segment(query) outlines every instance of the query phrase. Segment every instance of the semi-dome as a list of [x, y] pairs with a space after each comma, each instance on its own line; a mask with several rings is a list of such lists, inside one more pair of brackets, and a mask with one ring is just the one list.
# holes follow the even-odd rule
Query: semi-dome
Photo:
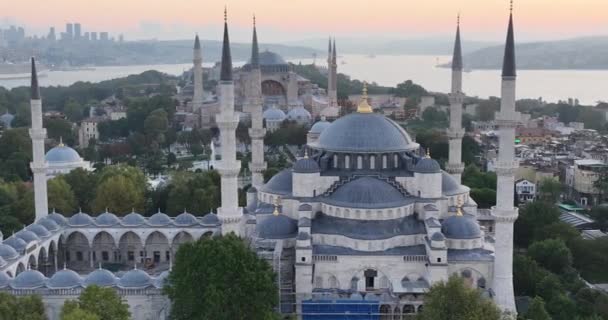
[[1, 244], [0, 245], [0, 257], [1, 257], [5, 260], [10, 260], [15, 259], [19, 257], [18, 253], [13, 246], [9, 245], [5, 242]]
[[80, 162], [81, 158], [77, 152], [72, 148], [67, 146], [61, 143], [59, 145], [51, 149], [47, 152], [45, 156], [45, 160], [50, 163], [63, 163]]
[[82, 279], [74, 270], [64, 269], [57, 272], [48, 280], [47, 285], [50, 289], [68, 289], [78, 287], [82, 285]]
[[292, 169], [284, 169], [271, 178], [262, 188], [262, 191], [265, 192], [284, 195], [292, 193], [292, 187], [293, 189], [292, 180]]
[[288, 65], [288, 63], [278, 54], [277, 53], [266, 50], [264, 51], [259, 53], [259, 63], [261, 66], [280, 65]]
[[443, 221], [441, 230], [444, 235], [449, 239], [473, 239], [481, 237], [481, 232], [479, 224], [474, 216], [466, 214], [464, 215], [457, 215], [451, 216]]
[[105, 212], [100, 215], [96, 217], [95, 222], [98, 226], [113, 226], [119, 223], [120, 223], [120, 219], [114, 214], [109, 212]]
[[440, 232], [436, 232], [431, 236], [431, 240], [434, 241], [443, 241], [445, 240], [445, 236]]
[[66, 225], [68, 221], [66, 217], [58, 213], [54, 212], [48, 215], [48, 217], [54, 221], [59, 225], [61, 226], [65, 226]]
[[195, 216], [187, 212], [182, 213], [176, 217], [174, 221], [176, 225], [183, 226], [189, 226], [193, 225], [197, 223], [197, 220]]
[[403, 195], [398, 189], [386, 182], [372, 177], [362, 177], [349, 182], [341, 186], [323, 200], [325, 203], [342, 207], [359, 208], [386, 208], [403, 206], [411, 203], [411, 199]]
[[60, 227], [59, 226], [54, 220], [48, 217], [44, 217], [38, 221], [38, 223], [45, 227], [48, 231], [53, 232], [59, 230]]
[[11, 287], [17, 289], [34, 289], [39, 288], [45, 286], [47, 278], [40, 272], [36, 270], [27, 270], [20, 273], [13, 279], [11, 283]]
[[133, 212], [124, 217], [121, 221], [122, 226], [129, 226], [133, 227], [143, 225], [145, 222], [145, 218], [140, 214]]
[[12, 280], [5, 272], [0, 272], [0, 288], [4, 288], [8, 286]]
[[382, 153], [408, 151], [417, 149], [419, 145], [413, 141], [407, 132], [400, 126], [392, 120], [380, 114], [355, 112], [338, 119], [329, 125], [320, 135], [318, 140], [311, 143], [311, 147], [327, 151], [340, 152]]
[[286, 216], [286, 215], [279, 214], [277, 215], [271, 215], [258, 224], [256, 229], [258, 237], [264, 239], [281, 239], [292, 238], [296, 237], [298, 229], [297, 225], [297, 221]]
[[170, 272], [168, 271], [164, 271], [157, 277], [156, 278], [154, 282], [154, 286], [158, 288], [163, 288], [165, 284]]
[[40, 238], [34, 232], [27, 230], [21, 230], [14, 235], [19, 238], [20, 238], [26, 242], [26, 243], [30, 243], [36, 241], [40, 241]]
[[90, 273], [84, 278], [83, 283], [86, 286], [95, 285], [103, 287], [107, 287], [115, 285], [117, 280], [113, 273], [105, 269], [99, 269], [94, 270]]
[[428, 174], [440, 173], [441, 169], [439, 163], [435, 160], [429, 157], [424, 157], [419, 160], [416, 164], [413, 169], [413, 171], [417, 173]]
[[28, 230], [34, 233], [40, 238], [46, 238], [51, 236], [51, 235], [48, 229], [41, 224], [35, 223], [37, 224], [33, 224], [27, 227], [27, 231]]
[[163, 213], [159, 212], [151, 216], [148, 220], [148, 224], [152, 226], [165, 226], [170, 224], [171, 222], [171, 218], [167, 215]]
[[331, 123], [323, 119], [323, 120], [317, 122], [313, 125], [309, 131], [309, 133], [317, 134], [321, 134], [325, 129], [331, 125]]
[[81, 227], [86, 226], [93, 224], [93, 220], [89, 215], [85, 213], [80, 212], [70, 217], [68, 221], [68, 225], [73, 226]]
[[3, 244], [11, 246], [12, 248], [18, 252], [24, 251], [27, 246], [27, 243], [22, 239], [18, 237], [14, 236], [13, 236], [9, 238], [5, 240], [4, 240]]
[[297, 160], [293, 167], [294, 172], [299, 173], [313, 173], [320, 172], [320, 168], [316, 161], [315, 161], [311, 158], [306, 157], [301, 159]]
[[263, 119], [273, 121], [282, 121], [286, 119], [287, 117], [285, 113], [280, 109], [279, 109], [274, 106], [272, 106], [264, 111], [263, 114]]
[[287, 117], [290, 121], [291, 120], [298, 122], [309, 122], [312, 118], [310, 112], [303, 107], [299, 106], [292, 109], [288, 112]]
[[455, 178], [446, 172], [442, 172], [442, 193], [447, 196], [459, 194], [468, 192], [469, 188], [457, 182]]
[[213, 226], [215, 226], [220, 225], [220, 221], [216, 214], [212, 213], [208, 213], [208, 214], [203, 217], [202, 216], [201, 223], [202, 225]]
[[136, 268], [125, 273], [118, 281], [118, 286], [124, 288], [144, 288], [150, 286], [152, 283], [152, 278], [145, 272]]

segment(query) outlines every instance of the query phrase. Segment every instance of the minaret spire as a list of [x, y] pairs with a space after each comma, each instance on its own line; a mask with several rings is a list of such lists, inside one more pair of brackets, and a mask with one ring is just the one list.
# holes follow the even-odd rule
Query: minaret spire
[[[194, 43], [193, 52], [193, 82], [194, 89], [192, 101], [192, 111], [196, 112], [201, 109], [203, 104], [204, 98], [203, 78], [202, 61], [202, 51], [200, 42], [198, 34], [196, 34]], [[200, 125], [203, 125], [202, 121], [202, 117], [200, 117], [201, 122]]]
[[328, 88], [327, 92], [328, 96], [328, 105], [331, 107], [338, 107], [337, 96], [337, 59], [336, 42], [334, 36], [333, 43], [332, 47], [332, 41], [330, 37], [329, 45], [328, 68]]
[[253, 17], [253, 30], [252, 47], [251, 58], [251, 62], [250, 64], [252, 68], [258, 68], [259, 66], [259, 49], [257, 35], [256, 18], [254, 14]]
[[224, 30], [222, 52], [221, 65], [220, 80], [225, 81], [232, 81], [232, 62], [228, 30], [227, 19], [227, 9], [225, 6], [224, 15]]
[[453, 54], [452, 65], [452, 70], [455, 71], [462, 71], [463, 67], [462, 58], [461, 41], [460, 36], [460, 14], [458, 14], [457, 21], [457, 26], [456, 35]]
[[29, 133], [32, 140], [33, 160], [30, 165], [33, 173], [34, 179], [35, 213], [36, 221], [48, 215], [48, 205], [47, 186], [46, 169], [47, 165], [45, 159], [44, 143], [46, 136], [46, 129], [43, 128], [42, 109], [42, 104], [35, 62], [35, 60], [32, 56], [31, 61], [31, 128]]
[[462, 173], [464, 170], [464, 165], [462, 162], [462, 139], [464, 135], [464, 131], [462, 128], [462, 111], [464, 96], [462, 92], [462, 67], [463, 69], [460, 29], [460, 14], [457, 15], [457, 24], [452, 63], [452, 76], [451, 91], [449, 95], [450, 107], [450, 126], [447, 133], [449, 140], [449, 159], [445, 169], [460, 183]]
[[263, 126], [263, 104], [261, 86], [261, 72], [259, 64], [259, 49], [257, 35], [256, 18], [254, 14], [253, 19], [253, 31], [252, 48], [250, 68], [248, 77], [250, 92], [247, 92], [245, 102], [245, 109], [251, 113], [251, 127], [249, 130], [249, 135], [251, 139], [251, 146], [252, 151], [251, 162], [249, 166], [252, 174], [252, 186], [259, 190], [263, 185], [263, 173], [268, 166], [264, 160], [264, 139], [266, 132]]
[[513, 227], [518, 215], [518, 209], [514, 205], [514, 188], [515, 178], [514, 173], [520, 165], [515, 157], [515, 131], [520, 119], [519, 113], [515, 111], [516, 91], [516, 77], [514, 36], [512, 6], [512, 1], [505, 47], [502, 75], [500, 111], [495, 115], [496, 123], [499, 128], [499, 140], [498, 157], [496, 165], [497, 183], [496, 206], [492, 208], [492, 213], [495, 223], [495, 252], [493, 289], [495, 293], [494, 298], [497, 304], [504, 312], [516, 313], [514, 297], [513, 276], [512, 268], [513, 262]]

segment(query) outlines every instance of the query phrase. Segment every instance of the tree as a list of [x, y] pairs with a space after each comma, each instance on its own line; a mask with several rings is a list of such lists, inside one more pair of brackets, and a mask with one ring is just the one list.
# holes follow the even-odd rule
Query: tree
[[601, 291], [585, 287], [579, 290], [576, 294], [574, 299], [575, 299], [577, 307], [577, 314], [583, 316], [589, 317], [594, 315], [598, 315], [604, 318], [608, 318], [608, 294], [601, 292]]
[[548, 302], [546, 306], [548, 311], [554, 320], [570, 320], [575, 319], [576, 315], [576, 306], [575, 302], [564, 294], [560, 294], [555, 297]]
[[569, 249], [562, 240], [552, 239], [548, 239], [542, 241], [536, 242], [531, 245], [528, 250], [528, 254], [543, 267], [558, 274], [563, 272], [572, 265], [572, 255]]
[[448, 120], [448, 117], [446, 113], [434, 107], [429, 107], [425, 109], [425, 110], [422, 114], [422, 119], [426, 122], [444, 122]]
[[97, 185], [97, 174], [81, 168], [77, 168], [62, 176], [63, 180], [69, 184], [75, 196], [77, 204], [84, 212], [91, 212], [91, 205], [95, 197], [95, 192]]
[[16, 296], [3, 292], [0, 292], [0, 320], [46, 320], [47, 318], [45, 314], [43, 302], [40, 297], [36, 295]]
[[560, 221], [544, 226], [539, 226], [538, 230], [535, 233], [535, 241], [539, 241], [547, 239], [558, 239], [564, 241], [568, 245], [574, 240], [580, 238], [580, 232], [569, 224]]
[[62, 308], [61, 318], [59, 319], [64, 320], [100, 320], [100, 317], [95, 314], [92, 313], [79, 308], [79, 307], [74, 308], [69, 311], [64, 311], [65, 309], [65, 305], [63, 310]]
[[64, 106], [64, 110], [63, 108], [64, 113], [68, 119], [72, 122], [78, 122], [83, 119], [84, 115], [84, 108], [80, 103], [73, 99], [70, 99]]
[[551, 318], [545, 308], [545, 304], [544, 300], [540, 297], [535, 297], [530, 304], [529, 308], [525, 314], [525, 319], [536, 320], [551, 320]]
[[64, 318], [75, 314], [73, 313], [86, 314], [89, 318], [84, 319], [92, 320], [96, 319], [101, 320], [129, 320], [131, 316], [128, 304], [126, 304], [114, 289], [101, 287], [93, 285], [83, 290], [77, 301], [66, 301], [62, 310], [62, 320], [70, 319], [83, 319], [78, 317], [70, 318]]
[[560, 182], [555, 179], [551, 178], [544, 178], [540, 181], [539, 188], [539, 194], [541, 199], [553, 203], [559, 201], [561, 195], [562, 187]]
[[432, 286], [425, 298], [425, 303], [423, 311], [419, 314], [417, 319], [424, 320], [450, 319], [455, 320], [496, 320], [500, 319], [501, 314], [499, 310], [492, 300], [483, 297], [480, 290], [471, 288], [465, 285], [462, 279], [456, 276], [451, 276], [447, 282], [440, 282]]
[[479, 208], [490, 208], [496, 204], [496, 191], [492, 189], [488, 188], [472, 188], [470, 194], [471, 198], [477, 202]]
[[513, 281], [515, 293], [518, 296], [533, 296], [537, 295], [537, 284], [550, 273], [542, 268], [531, 258], [527, 256], [515, 253], [513, 263]]
[[70, 186], [61, 175], [55, 178], [48, 180], [48, 204], [51, 209], [56, 209], [57, 211], [69, 216], [74, 212], [76, 208], [77, 202], [75, 195]]
[[604, 206], [595, 206], [597, 207], [593, 207], [589, 213], [590, 216], [595, 220], [597, 227], [604, 231], [608, 231], [608, 207]]
[[538, 238], [537, 234], [539, 231], [541, 226], [546, 226], [555, 223], [559, 221], [560, 211], [555, 205], [540, 201], [536, 201], [528, 204], [520, 210], [519, 216], [514, 225], [514, 238], [516, 245], [522, 248], [528, 247], [533, 240]]
[[197, 173], [185, 173], [181, 172], [177, 173], [172, 176], [171, 183], [168, 187], [167, 213], [174, 215], [183, 211], [206, 213], [216, 209], [219, 205], [220, 199], [220, 179], [217, 171], [208, 171]]
[[191, 320], [202, 319], [207, 320], [272, 319], [274, 315], [274, 308], [278, 302], [278, 290], [275, 283], [275, 276], [270, 265], [249, 248], [247, 244], [235, 235], [230, 235], [210, 239], [205, 238], [193, 243], [187, 243], [180, 246], [177, 252], [173, 269], [169, 276], [164, 290], [172, 302], [172, 319], [179, 320]]
[[543, 278], [537, 283], [536, 290], [538, 295], [547, 301], [551, 301], [551, 300], [564, 292], [564, 288], [560, 280], [556, 275], [551, 273], [547, 273], [544, 278]]
[[134, 210], [142, 211], [144, 207], [144, 194], [141, 190], [140, 186], [135, 185], [135, 183], [127, 177], [122, 175], [117, 175], [105, 180], [97, 187], [95, 199], [93, 203], [93, 210], [96, 212], [102, 212], [107, 208], [115, 213], [119, 215], [124, 215]]

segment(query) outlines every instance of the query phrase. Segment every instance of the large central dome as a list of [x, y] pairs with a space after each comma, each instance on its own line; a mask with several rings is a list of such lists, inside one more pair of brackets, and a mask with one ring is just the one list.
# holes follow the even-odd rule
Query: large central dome
[[419, 145], [413, 141], [409, 135], [403, 128], [393, 121], [380, 114], [356, 112], [340, 118], [335, 121], [324, 130], [317, 141], [311, 144], [311, 147], [327, 151], [340, 152], [371, 153], [381, 153], [409, 151], [417, 149]]

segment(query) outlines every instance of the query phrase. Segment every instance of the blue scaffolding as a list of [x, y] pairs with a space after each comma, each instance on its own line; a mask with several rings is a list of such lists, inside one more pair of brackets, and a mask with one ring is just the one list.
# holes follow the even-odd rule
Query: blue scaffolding
[[380, 316], [379, 311], [379, 301], [351, 300], [345, 299], [343, 300], [307, 300], [302, 302], [302, 320], [379, 320]]

